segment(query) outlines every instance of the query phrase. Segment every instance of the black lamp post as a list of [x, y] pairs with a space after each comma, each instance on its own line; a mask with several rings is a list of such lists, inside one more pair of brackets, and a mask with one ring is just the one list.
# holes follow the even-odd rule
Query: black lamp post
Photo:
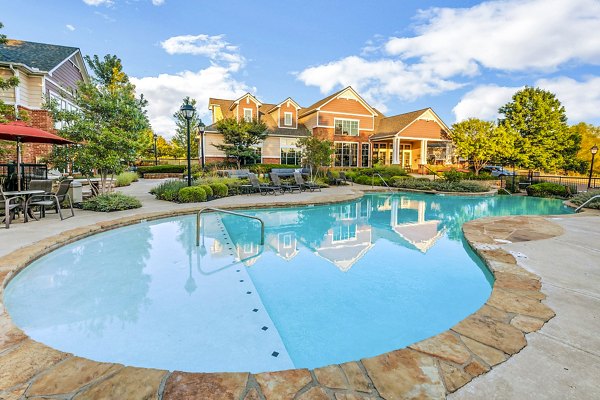
[[591, 183], [593, 171], [594, 161], [595, 156], [598, 151], [598, 147], [599, 146], [595, 145], [591, 148], [590, 152], [591, 150], [592, 157], [590, 169], [588, 183], [588, 189], [592, 188], [591, 187]]
[[153, 135], [154, 146], [154, 150], [155, 166], [158, 165], [157, 156], [157, 140], [158, 136], [155, 132]]
[[190, 120], [192, 119], [195, 112], [195, 108], [189, 103], [185, 103], [181, 106], [180, 110], [186, 120], [187, 124], [187, 186], [192, 186], [191, 160], [191, 154], [190, 131]]
[[205, 167], [205, 163], [204, 144], [204, 139], [205, 127], [203, 123], [200, 123], [199, 127], [198, 127], [200, 135], [200, 139], [201, 157], [201, 163], [202, 169], [204, 172]]

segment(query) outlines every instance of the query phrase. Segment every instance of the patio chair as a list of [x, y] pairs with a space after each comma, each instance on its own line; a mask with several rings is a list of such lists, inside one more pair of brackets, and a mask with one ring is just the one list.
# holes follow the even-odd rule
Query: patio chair
[[346, 185], [349, 181], [352, 185], [352, 181], [353, 182], [351, 178], [347, 176], [346, 175], [344, 171], [340, 171], [339, 174], [339, 179], [345, 183]]
[[[39, 218], [45, 216], [46, 207], [53, 207], [59, 215], [61, 220], [63, 220], [74, 216], [74, 212], [72, 200], [68, 193], [72, 179], [65, 179], [60, 184], [56, 193], [49, 192], [44, 194], [34, 195], [29, 198], [25, 208], [40, 207]], [[71, 211], [71, 216], [64, 217], [62, 211], [61, 204], [67, 200]]]
[[15, 214], [23, 208], [23, 198], [18, 196], [9, 197], [5, 196], [3, 188], [3, 183], [5, 182], [0, 182], [0, 199], [2, 202], [4, 213], [4, 218], [5, 228], [9, 230], [10, 222], [15, 218]]
[[326, 174], [328, 180], [330, 184], [337, 185], [339, 185], [342, 181], [342, 179], [334, 177], [331, 171], [328, 170]]
[[321, 191], [321, 190], [320, 186], [314, 183], [309, 181], [309, 182], [304, 181], [304, 180], [300, 172], [294, 172], [294, 178], [296, 182], [296, 184], [300, 186], [301, 190], [305, 190], [307, 189], [311, 191], [312, 192], [316, 190]]
[[276, 191], [281, 191], [281, 189], [277, 187], [263, 184], [260, 183], [257, 176], [253, 173], [249, 173], [248, 178], [253, 188], [258, 191], [261, 195], [272, 194], [277, 195]]
[[298, 190], [298, 192], [301, 192], [301, 189], [299, 185], [286, 184], [282, 183], [280, 178], [278, 174], [276, 173], [271, 172], [270, 175], [271, 179], [273, 183], [273, 186], [278, 187], [279, 187], [282, 192], [288, 191], [292, 194], [294, 190]]
[[29, 183], [29, 189], [32, 190], [42, 190], [46, 193], [50, 193], [52, 190], [52, 180], [31, 180]]

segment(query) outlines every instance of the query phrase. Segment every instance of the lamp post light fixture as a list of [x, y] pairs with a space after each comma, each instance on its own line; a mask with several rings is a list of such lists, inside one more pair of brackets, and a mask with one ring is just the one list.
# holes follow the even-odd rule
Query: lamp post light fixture
[[191, 160], [191, 154], [190, 131], [190, 121], [193, 117], [196, 110], [190, 103], [185, 103], [181, 106], [180, 110], [186, 120], [187, 124], [187, 187], [192, 186]]
[[154, 151], [154, 162], [155, 160], [154, 164], [155, 166], [158, 165], [157, 156], [157, 140], [158, 136], [155, 132], [153, 135]]
[[595, 156], [598, 151], [598, 147], [599, 146], [595, 145], [590, 149], [592, 156], [592, 157], [589, 175], [588, 184], [588, 189], [592, 188], [591, 187], [592, 176], [593, 172], [594, 160]]
[[200, 136], [200, 140], [201, 158], [201, 165], [203, 172], [205, 168], [205, 160], [204, 145], [204, 141], [205, 125], [201, 122], [198, 127], [199, 132]]

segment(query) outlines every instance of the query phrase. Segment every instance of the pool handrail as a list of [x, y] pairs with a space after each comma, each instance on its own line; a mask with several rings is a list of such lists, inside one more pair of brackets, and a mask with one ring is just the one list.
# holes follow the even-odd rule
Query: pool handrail
[[374, 178], [376, 174], [383, 182], [387, 188], [387, 190], [392, 191], [392, 189], [385, 180], [379, 173], [374, 173], [372, 176], [372, 188], [374, 185]]
[[600, 195], [596, 195], [594, 196], [593, 196], [587, 200], [578, 207], [575, 209], [575, 213], [579, 212], [579, 211], [589, 203], [593, 201], [598, 198], [600, 198]]
[[264, 238], [265, 232], [264, 221], [258, 217], [236, 212], [231, 211], [212, 207], [204, 207], [197, 212], [196, 225], [196, 247], [199, 247], [200, 239], [201, 215], [203, 212], [210, 211], [218, 212], [238, 216], [252, 219], [260, 221], [261, 226], [261, 238], [260, 245], [264, 247]]

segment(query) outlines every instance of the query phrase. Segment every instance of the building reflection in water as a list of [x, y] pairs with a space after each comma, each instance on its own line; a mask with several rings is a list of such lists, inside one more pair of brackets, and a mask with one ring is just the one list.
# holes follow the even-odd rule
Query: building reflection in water
[[259, 244], [259, 234], [254, 221], [241, 219], [239, 217], [223, 216], [222, 221], [228, 236], [224, 239], [213, 239], [210, 249], [211, 259], [227, 254], [228, 247], [222, 241], [232, 242], [235, 260], [251, 267], [263, 256], [262, 251], [272, 253], [286, 261], [292, 261], [301, 251], [309, 251], [321, 258], [326, 260], [341, 271], [347, 271], [375, 246], [378, 239], [384, 239], [420, 253], [427, 253], [446, 232], [442, 218], [440, 203], [409, 198], [405, 196], [395, 194], [388, 196], [365, 196], [359, 201], [326, 207], [309, 207], [292, 210], [280, 210], [276, 213], [266, 212], [255, 213], [265, 222], [265, 248]]

